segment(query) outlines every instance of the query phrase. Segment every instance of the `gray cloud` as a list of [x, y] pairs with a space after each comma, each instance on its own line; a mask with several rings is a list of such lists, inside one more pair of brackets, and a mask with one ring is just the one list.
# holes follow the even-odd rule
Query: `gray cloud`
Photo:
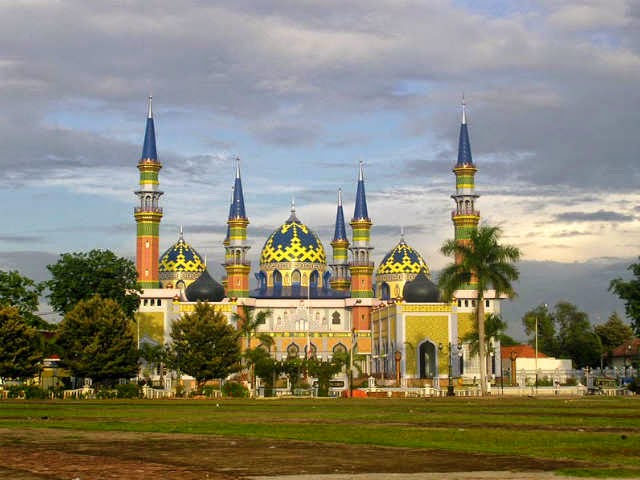
[[596, 212], [565, 212], [555, 215], [555, 220], [562, 222], [629, 222], [634, 220], [633, 216], [611, 211], [600, 210]]

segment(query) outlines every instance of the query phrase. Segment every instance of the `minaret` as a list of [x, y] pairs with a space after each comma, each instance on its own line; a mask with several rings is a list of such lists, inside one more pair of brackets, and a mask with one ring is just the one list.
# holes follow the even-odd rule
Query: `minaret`
[[[354, 215], [350, 223], [353, 234], [352, 243], [350, 249], [352, 253], [352, 260], [350, 264], [351, 284], [351, 298], [373, 298], [372, 279], [374, 266], [370, 258], [370, 229], [373, 223], [368, 216], [365, 191], [363, 167], [363, 163], [360, 161], [359, 175], [357, 187]], [[353, 328], [357, 330], [369, 330], [370, 306], [355, 305], [352, 312]]]
[[332, 289], [340, 291], [348, 291], [350, 286], [348, 252], [349, 242], [347, 238], [342, 203], [342, 190], [338, 189], [338, 202], [335, 226], [335, 233], [331, 245], [333, 249], [333, 262], [331, 265], [333, 272], [333, 276], [330, 281], [330, 285]]
[[162, 166], [157, 157], [154, 122], [152, 108], [152, 96], [148, 97], [148, 111], [145, 135], [141, 158], [137, 166], [140, 173], [139, 190], [135, 192], [139, 199], [139, 206], [134, 208], [134, 215], [137, 225], [136, 267], [138, 274], [138, 280], [140, 288], [159, 288], [159, 228], [163, 213], [162, 209], [159, 205], [159, 200], [163, 192], [159, 190], [158, 174]]
[[[454, 224], [455, 231], [454, 238], [456, 242], [463, 243], [467, 243], [471, 232], [477, 229], [480, 218], [480, 212], [475, 209], [475, 200], [480, 196], [475, 193], [475, 176], [477, 169], [473, 162], [472, 158], [467, 124], [466, 119], [466, 107], [463, 96], [462, 105], [462, 117], [459, 138], [458, 159], [453, 171], [456, 177], [456, 194], [451, 196], [455, 202], [456, 207], [452, 214], [452, 220]], [[461, 259], [456, 258], [457, 262]]]
[[227, 223], [229, 229], [228, 238], [228, 242], [225, 246], [225, 266], [227, 273], [226, 295], [231, 298], [248, 297], [249, 291], [249, 279], [250, 263], [247, 259], [247, 253], [250, 247], [247, 242], [247, 226], [250, 222], [246, 216], [240, 172], [240, 159], [236, 158], [236, 172], [233, 193], [233, 201], [230, 207], [229, 217]]

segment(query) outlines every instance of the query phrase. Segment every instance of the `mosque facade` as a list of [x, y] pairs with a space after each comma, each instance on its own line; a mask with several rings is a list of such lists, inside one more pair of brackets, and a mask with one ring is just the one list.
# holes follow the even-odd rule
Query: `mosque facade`
[[[192, 311], [197, 301], [205, 301], [224, 314], [231, 324], [240, 307], [271, 311], [267, 321], [258, 327], [258, 334], [269, 334], [275, 340], [270, 352], [278, 359], [296, 356], [329, 359], [338, 351], [353, 352], [359, 370], [365, 375], [400, 379], [405, 384], [421, 384], [441, 381], [450, 375], [470, 379], [479, 376], [478, 359], [460, 339], [473, 330], [476, 291], [471, 286], [457, 292], [452, 302], [443, 302], [424, 257], [407, 243], [403, 235], [376, 268], [371, 258], [373, 222], [367, 209], [364, 166], [359, 166], [353, 215], [349, 222], [351, 236], [347, 232], [341, 191], [338, 191], [334, 235], [330, 241], [331, 253], [327, 252], [319, 236], [299, 218], [293, 203], [288, 218], [267, 237], [260, 253], [259, 264], [252, 269], [248, 256], [250, 245], [249, 217], [245, 205], [239, 159], [236, 168], [224, 242], [226, 277], [219, 282], [211, 277], [204, 259], [185, 239], [181, 228], [178, 240], [160, 256], [159, 251], [159, 227], [163, 212], [160, 206], [159, 174], [161, 166], [157, 155], [152, 107], [150, 97], [142, 156], [138, 164], [140, 185], [135, 193], [139, 201], [133, 212], [137, 227], [136, 262], [142, 293], [137, 317], [139, 342], [169, 343], [171, 324], [182, 315]], [[477, 169], [472, 159], [465, 109], [463, 102], [458, 158], [453, 168], [455, 178], [454, 209], [451, 214], [456, 242], [465, 242], [481, 220], [476, 208], [475, 177]], [[484, 294], [485, 312], [500, 314], [500, 301], [491, 290]], [[500, 361], [488, 365], [488, 371], [499, 375]], [[249, 279], [253, 269], [255, 288], [251, 289]], [[495, 358], [500, 359], [497, 343], [494, 348]], [[252, 346], [260, 345], [257, 337], [252, 340]]]

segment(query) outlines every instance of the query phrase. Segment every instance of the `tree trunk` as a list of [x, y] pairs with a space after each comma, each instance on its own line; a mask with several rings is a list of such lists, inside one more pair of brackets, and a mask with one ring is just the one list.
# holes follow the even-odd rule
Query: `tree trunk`
[[486, 356], [484, 310], [483, 292], [478, 289], [476, 312], [477, 316], [478, 334], [478, 339], [479, 343], [478, 347], [480, 372], [480, 384], [482, 397], [487, 395], [487, 379]]

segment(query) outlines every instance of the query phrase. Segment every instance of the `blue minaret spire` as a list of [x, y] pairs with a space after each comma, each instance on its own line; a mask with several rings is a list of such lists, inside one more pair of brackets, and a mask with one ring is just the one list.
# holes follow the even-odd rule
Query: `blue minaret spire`
[[338, 191], [338, 201], [337, 212], [336, 216], [335, 229], [333, 241], [347, 240], [346, 230], [343, 210], [342, 197], [342, 191], [341, 187]]
[[356, 199], [353, 220], [370, 220], [368, 216], [364, 182], [363, 163], [364, 162], [360, 161], [359, 174], [357, 186]]
[[141, 158], [143, 160], [150, 160], [157, 161], [157, 155], [155, 133], [152, 105], [152, 96], [148, 96], [148, 111], [144, 141]]
[[230, 210], [229, 220], [238, 219], [245, 219], [246, 215], [244, 201], [241, 178], [240, 173], [240, 159], [236, 157], [236, 170], [235, 181], [233, 191], [233, 201]]
[[466, 118], [466, 105], [463, 94], [462, 103], [462, 117], [459, 138], [458, 157], [456, 167], [467, 165], [473, 165], [469, 136]]

